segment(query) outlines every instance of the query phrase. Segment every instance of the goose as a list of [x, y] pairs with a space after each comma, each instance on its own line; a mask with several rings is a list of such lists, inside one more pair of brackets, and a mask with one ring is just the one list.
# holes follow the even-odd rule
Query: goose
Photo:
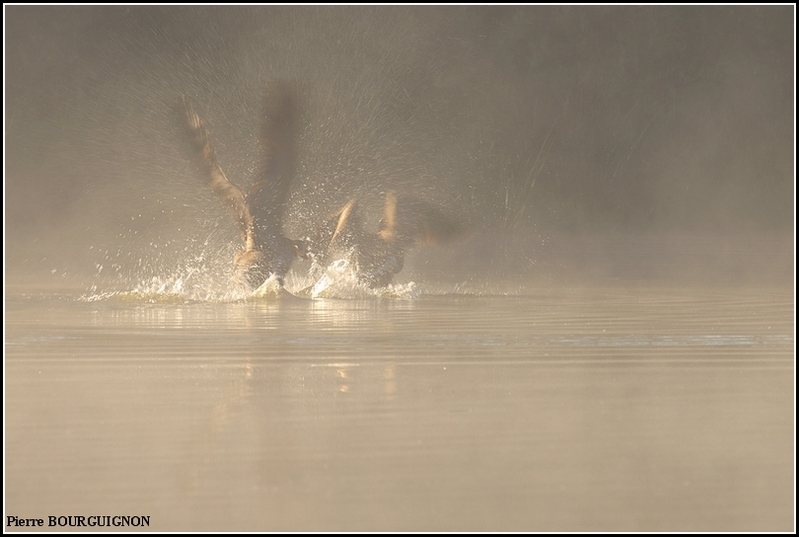
[[[358, 200], [354, 197], [328, 218], [322, 232], [324, 250], [316, 257], [324, 262], [341, 255], [348, 256], [360, 283], [370, 288], [387, 287], [393, 280], [394, 276], [402, 270], [406, 251], [416, 245], [430, 245], [449, 241], [462, 234], [463, 228], [457, 221], [443, 213], [439, 208], [412, 195], [399, 195], [393, 191], [388, 191], [385, 196], [382, 218], [376, 231], [368, 230], [360, 215]], [[318, 245], [321, 241], [317, 238], [314, 243]]]
[[263, 100], [263, 114], [260, 136], [262, 147], [262, 160], [255, 179], [247, 194], [228, 178], [218, 163], [211, 139], [202, 120], [188, 97], [184, 94], [180, 100], [186, 137], [190, 144], [191, 159], [195, 164], [199, 175], [230, 210], [242, 236], [243, 248], [234, 255], [234, 277], [254, 290], [273, 277], [282, 290], [286, 275], [296, 258], [308, 259], [308, 252], [304, 241], [290, 239], [283, 234], [282, 225], [288, 195], [294, 173], [296, 156], [295, 141], [295, 101], [293, 91], [286, 83], [274, 82], [267, 87]]

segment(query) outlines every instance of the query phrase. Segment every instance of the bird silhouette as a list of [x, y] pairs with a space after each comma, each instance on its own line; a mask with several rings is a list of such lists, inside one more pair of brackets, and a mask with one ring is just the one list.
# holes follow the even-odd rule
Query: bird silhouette
[[287, 238], [282, 232], [282, 224], [296, 161], [295, 104], [294, 91], [284, 82], [274, 82], [269, 84], [264, 93], [260, 139], [262, 146], [262, 159], [256, 176], [246, 196], [238, 186], [229, 180], [218, 163], [212, 142], [202, 120], [188, 97], [183, 95], [180, 100], [185, 132], [190, 143], [192, 157], [201, 178], [207, 182], [211, 189], [230, 210], [240, 230], [244, 246], [234, 257], [235, 277], [255, 290], [271, 277], [283, 288], [285, 276], [296, 258], [308, 258], [305, 242]]
[[327, 219], [313, 243], [319, 247], [320, 243], [323, 247], [321, 255], [316, 255], [323, 264], [341, 255], [348, 256], [356, 272], [359, 282], [371, 288], [384, 287], [391, 283], [395, 275], [403, 269], [406, 250], [416, 245], [427, 245], [447, 242], [461, 235], [465, 229], [456, 220], [446, 215], [438, 208], [425, 201], [409, 195], [401, 196], [390, 190], [385, 196], [382, 218], [376, 231], [367, 230], [360, 213], [357, 199], [352, 199]]
[[288, 239], [281, 229], [296, 164], [296, 102], [294, 90], [284, 81], [272, 81], [264, 93], [260, 139], [262, 146], [262, 158], [257, 175], [246, 195], [237, 185], [230, 181], [218, 163], [212, 142], [202, 120], [187, 95], [181, 97], [181, 112], [191, 155], [200, 176], [230, 210], [242, 236], [243, 248], [234, 256], [235, 278], [256, 289], [273, 276], [281, 288], [294, 259], [314, 257], [320, 266], [337, 257], [346, 256], [351, 262], [360, 283], [372, 288], [386, 287], [403, 268], [406, 251], [413, 246], [441, 243], [454, 239], [463, 232], [463, 226], [428, 202], [409, 195], [399, 195], [392, 191], [386, 192], [382, 218], [376, 231], [369, 231], [360, 214], [358, 200], [354, 198], [329, 216], [305, 241]]

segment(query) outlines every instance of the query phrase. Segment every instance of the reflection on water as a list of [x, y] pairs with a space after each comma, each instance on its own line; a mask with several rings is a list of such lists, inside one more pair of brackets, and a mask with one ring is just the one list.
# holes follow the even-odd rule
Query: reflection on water
[[149, 515], [153, 530], [791, 530], [793, 521], [793, 412], [794, 345], [793, 290], [575, 290], [541, 291], [523, 296], [424, 296], [415, 300], [284, 299], [225, 303], [147, 303], [110, 298], [89, 302], [67, 294], [14, 295], [6, 300], [6, 512], [12, 516], [45, 518], [50, 515]]

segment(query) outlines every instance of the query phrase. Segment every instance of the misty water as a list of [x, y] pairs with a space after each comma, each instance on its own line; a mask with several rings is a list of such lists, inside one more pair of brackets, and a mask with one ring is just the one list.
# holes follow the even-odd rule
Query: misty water
[[154, 303], [148, 299], [101, 299], [55, 292], [11, 294], [6, 301], [6, 513], [21, 516], [119, 514], [152, 516], [150, 530], [788, 530], [793, 516], [793, 294], [782, 290], [738, 289], [575, 288], [538, 290], [521, 296], [432, 295], [411, 299], [276, 299], [235, 302]]
[[[45, 530], [88, 529], [47, 525], [50, 517], [147, 516], [150, 531], [454, 530], [475, 531], [790, 531], [795, 529], [795, 6], [55, 6], [5, 6], [4, 354], [6, 531], [22, 529], [7, 518], [44, 519]], [[297, 92], [297, 162], [277, 231], [292, 239], [309, 238], [330, 215], [356, 198], [365, 229], [375, 235], [389, 192], [423, 201], [462, 226], [460, 238], [430, 248], [414, 245], [390, 287], [365, 289], [341, 262], [322, 267], [297, 259], [286, 277], [286, 293], [252, 293], [233, 282], [233, 259], [244, 245], [227, 209], [192, 167], [175, 108], [185, 94], [202, 117], [224, 173], [245, 192], [258, 176], [263, 88], [274, 79], [293, 81]]]

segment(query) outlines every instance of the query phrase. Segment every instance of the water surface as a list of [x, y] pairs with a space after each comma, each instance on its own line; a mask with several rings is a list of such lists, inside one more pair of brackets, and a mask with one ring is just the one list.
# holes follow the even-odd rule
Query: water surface
[[168, 302], [112, 297], [95, 300], [77, 293], [16, 292], [6, 298], [6, 514], [29, 518], [68, 515], [149, 515], [151, 530], [509, 530], [792, 531], [794, 510], [794, 306], [792, 289], [668, 289], [642, 288], [543, 289], [520, 296], [424, 295], [416, 299], [291, 299], [229, 302]]

